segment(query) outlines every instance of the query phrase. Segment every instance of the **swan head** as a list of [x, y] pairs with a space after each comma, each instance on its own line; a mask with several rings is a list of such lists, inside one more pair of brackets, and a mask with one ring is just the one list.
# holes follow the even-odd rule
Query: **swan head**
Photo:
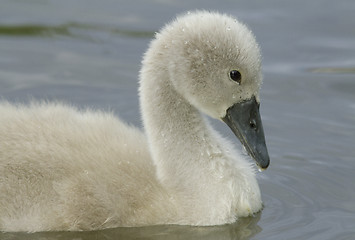
[[153, 45], [159, 46], [154, 51], [163, 58], [170, 83], [178, 93], [192, 105], [212, 118], [223, 119], [241, 141], [248, 152], [256, 161], [260, 168], [266, 168], [269, 164], [269, 157], [267, 152], [263, 130], [259, 113], [259, 90], [262, 82], [260, 49], [253, 34], [246, 26], [230, 16], [214, 12], [198, 11], [178, 16], [176, 20], [166, 26], [157, 35]]

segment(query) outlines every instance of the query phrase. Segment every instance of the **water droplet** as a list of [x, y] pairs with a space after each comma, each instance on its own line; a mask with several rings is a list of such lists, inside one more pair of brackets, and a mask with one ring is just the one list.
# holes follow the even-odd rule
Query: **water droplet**
[[185, 30], [185, 28], [180, 29], [184, 32]]
[[184, 44], [188, 44], [189, 42], [190, 41], [185, 41]]
[[231, 29], [228, 25], [227, 30], [228, 31], [232, 30]]
[[188, 10], [187, 15], [190, 15], [192, 13], [189, 11]]
[[234, 95], [233, 93], [232, 98], [235, 99], [236, 97], [235, 93]]

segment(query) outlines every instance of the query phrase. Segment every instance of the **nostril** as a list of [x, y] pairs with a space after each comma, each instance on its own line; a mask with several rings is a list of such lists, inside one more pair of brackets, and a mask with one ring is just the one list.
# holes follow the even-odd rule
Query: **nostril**
[[257, 127], [256, 121], [253, 119], [251, 120], [250, 120], [249, 124], [252, 129], [256, 129]]

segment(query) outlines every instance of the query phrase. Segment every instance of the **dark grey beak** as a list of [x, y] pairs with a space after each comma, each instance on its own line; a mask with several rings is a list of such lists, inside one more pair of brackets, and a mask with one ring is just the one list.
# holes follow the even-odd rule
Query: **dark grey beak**
[[222, 119], [231, 129], [234, 133], [239, 139], [251, 157], [253, 157], [256, 162], [260, 168], [265, 169], [268, 167], [270, 161], [265, 141], [265, 137], [259, 112], [259, 105], [257, 102], [255, 97], [252, 97], [251, 99], [234, 105], [227, 110], [226, 116]]

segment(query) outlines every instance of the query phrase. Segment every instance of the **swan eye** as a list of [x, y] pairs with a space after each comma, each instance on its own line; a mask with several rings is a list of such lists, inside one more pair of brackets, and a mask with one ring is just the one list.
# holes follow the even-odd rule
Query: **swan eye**
[[242, 77], [240, 72], [237, 70], [233, 70], [231, 71], [230, 71], [229, 75], [231, 80], [232, 80], [238, 83], [239, 84], [241, 84]]

